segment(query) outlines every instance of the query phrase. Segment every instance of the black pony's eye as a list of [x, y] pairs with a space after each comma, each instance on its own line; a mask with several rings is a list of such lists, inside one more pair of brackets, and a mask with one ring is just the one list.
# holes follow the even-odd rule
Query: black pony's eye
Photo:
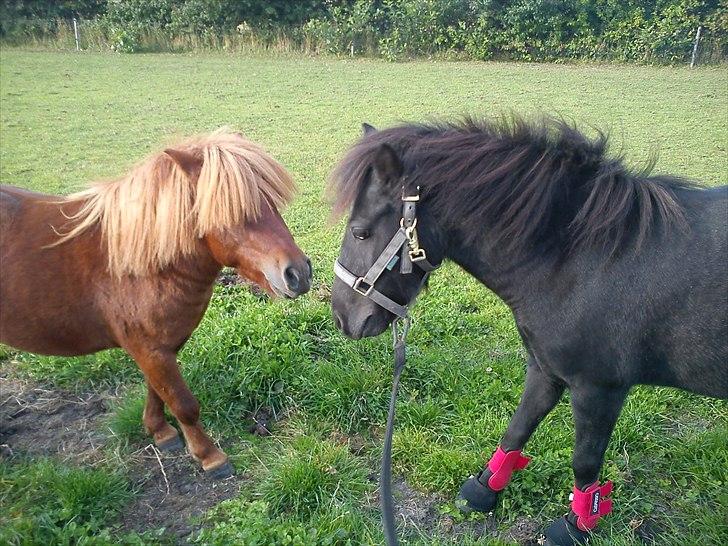
[[369, 230], [365, 228], [357, 227], [352, 227], [351, 230], [352, 235], [357, 239], [362, 240], [367, 239], [370, 235]]

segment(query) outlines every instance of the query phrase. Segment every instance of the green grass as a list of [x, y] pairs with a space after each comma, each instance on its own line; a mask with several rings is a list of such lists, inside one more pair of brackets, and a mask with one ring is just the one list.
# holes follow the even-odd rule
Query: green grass
[[98, 469], [89, 470], [66, 467], [47, 459], [40, 459], [30, 462], [0, 463], [0, 540], [1, 544], [92, 544], [96, 545], [129, 544], [143, 544], [147, 539], [136, 534], [120, 536], [107, 526], [114, 521], [114, 516], [132, 494], [123, 476], [113, 471]]
[[[320, 287], [330, 286], [342, 225], [329, 226], [322, 193], [329, 170], [359, 133], [362, 120], [381, 127], [395, 122], [461, 114], [556, 113], [581, 123], [611, 129], [616, 153], [623, 147], [632, 163], [642, 164], [655, 149], [660, 154], [656, 172], [679, 174], [713, 185], [728, 183], [728, 72], [721, 68], [682, 69], [645, 67], [413, 62], [405, 64], [301, 58], [272, 59], [214, 55], [109, 55], [32, 52], [3, 49], [0, 61], [0, 177], [3, 182], [43, 191], [66, 193], [94, 179], [116, 176], [173, 137], [231, 125], [264, 144], [296, 177], [301, 195], [283, 215], [301, 247], [311, 256], [316, 273], [313, 293], [293, 302], [267, 302], [240, 288], [217, 288], [206, 317], [180, 355], [186, 379], [201, 402], [204, 420], [237, 465], [252, 475], [240, 496], [214, 509], [199, 543], [298, 544], [380, 544], [382, 539], [369, 473], [377, 471], [390, 384], [391, 357], [388, 336], [356, 342], [344, 339], [333, 327], [327, 302], [316, 294]], [[509, 310], [491, 293], [450, 264], [437, 272], [415, 310], [409, 363], [403, 377], [394, 454], [395, 471], [420, 492], [443, 495], [442, 511], [448, 512], [459, 484], [491, 455], [516, 405], [523, 385], [524, 355]], [[603, 522], [597, 544], [637, 545], [630, 523], [647, 518], [660, 530], [659, 544], [728, 544], [725, 525], [728, 439], [727, 404], [668, 389], [639, 388], [630, 396], [607, 453], [603, 478], [615, 480], [615, 513]], [[566, 398], [542, 424], [527, 447], [533, 465], [513, 479], [494, 523], [504, 531], [522, 514], [545, 523], [565, 512], [571, 482], [572, 419]], [[111, 352], [80, 360], [16, 355], [27, 374], [65, 387], [140, 383], [142, 377], [120, 352]], [[112, 417], [111, 427], [123, 441], [140, 442], [143, 389], [133, 386]], [[289, 417], [271, 441], [248, 435], [246, 417], [259, 406], [271, 406]], [[22, 542], [33, 542], [28, 518], [39, 517], [29, 504], [13, 500], [8, 523]], [[409, 542], [421, 544], [488, 544], [490, 539], [435, 537], [410, 529]], [[27, 491], [43, 491], [46, 482], [33, 470], [49, 463], [30, 460]], [[360, 456], [351, 455], [338, 439], [356, 434], [366, 446]], [[94, 521], [95, 529], [114, 533], [112, 519]], [[52, 518], [49, 529], [65, 529], [63, 521]], [[41, 504], [41, 510], [55, 515], [55, 505]]]
[[291, 446], [275, 460], [260, 489], [263, 497], [273, 511], [281, 513], [288, 512], [294, 514], [307, 515], [354, 503], [369, 487], [364, 465], [351, 454], [346, 446], [305, 436], [301, 436], [293, 441]]

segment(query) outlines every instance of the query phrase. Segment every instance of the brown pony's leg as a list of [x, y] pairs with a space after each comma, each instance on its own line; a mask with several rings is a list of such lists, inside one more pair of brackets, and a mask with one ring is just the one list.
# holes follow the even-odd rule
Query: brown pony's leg
[[204, 470], [211, 473], [212, 477], [224, 477], [232, 473], [232, 468], [229, 464], [227, 456], [216, 447], [204, 430], [199, 421], [199, 404], [186, 384], [180, 373], [176, 359], [176, 355], [173, 351], [145, 350], [143, 351], [129, 351], [136, 361], [144, 374], [148, 383], [170, 410], [181, 426], [189, 451], [193, 457], [201, 463]]
[[147, 385], [147, 397], [143, 415], [143, 421], [146, 431], [153, 437], [154, 441], [158, 448], [164, 451], [170, 451], [179, 449], [183, 447], [178, 431], [167, 422], [164, 415], [164, 402], [149, 383]]

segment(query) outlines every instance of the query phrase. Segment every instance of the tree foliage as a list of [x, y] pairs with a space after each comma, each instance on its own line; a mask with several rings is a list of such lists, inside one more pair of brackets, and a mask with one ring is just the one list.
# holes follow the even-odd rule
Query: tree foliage
[[1, 33], [5, 35], [39, 20], [74, 17], [98, 18], [111, 41], [126, 40], [130, 51], [144, 32], [163, 32], [169, 35], [219, 36], [239, 32], [241, 28], [261, 34], [276, 32], [286, 34], [292, 41], [308, 48], [336, 54], [350, 53], [380, 55], [391, 60], [416, 56], [447, 55], [478, 59], [503, 59], [545, 61], [580, 59], [652, 62], [683, 62], [690, 57], [695, 33], [700, 25], [703, 29], [703, 50], [714, 60], [728, 57], [728, 0], [301, 0], [294, 2], [286, 0], [63, 0], [56, 2], [37, 0], [3, 1]]

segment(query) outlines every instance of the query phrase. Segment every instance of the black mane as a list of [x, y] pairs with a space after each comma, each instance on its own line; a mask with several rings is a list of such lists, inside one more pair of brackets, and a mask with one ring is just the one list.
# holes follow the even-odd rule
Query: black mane
[[685, 222], [682, 208], [675, 198], [674, 190], [693, 186], [689, 182], [669, 176], [649, 176], [651, 166], [638, 173], [625, 166], [622, 157], [607, 156], [607, 136], [601, 132], [592, 140], [566, 122], [548, 117], [529, 122], [517, 117], [495, 120], [475, 120], [470, 118], [453, 123], [406, 124], [365, 135], [348, 153], [333, 172], [330, 187], [335, 194], [334, 213], [343, 213], [348, 209], [368, 179], [372, 160], [382, 144], [388, 144], [399, 154], [403, 163], [407, 184], [420, 186], [423, 200], [428, 202], [444, 227], [457, 230], [466, 240], [476, 238], [487, 228], [492, 240], [515, 252], [536, 246], [555, 247], [568, 252], [587, 247], [600, 247], [611, 253], [632, 241], [638, 249], [657, 224], [665, 229]]

